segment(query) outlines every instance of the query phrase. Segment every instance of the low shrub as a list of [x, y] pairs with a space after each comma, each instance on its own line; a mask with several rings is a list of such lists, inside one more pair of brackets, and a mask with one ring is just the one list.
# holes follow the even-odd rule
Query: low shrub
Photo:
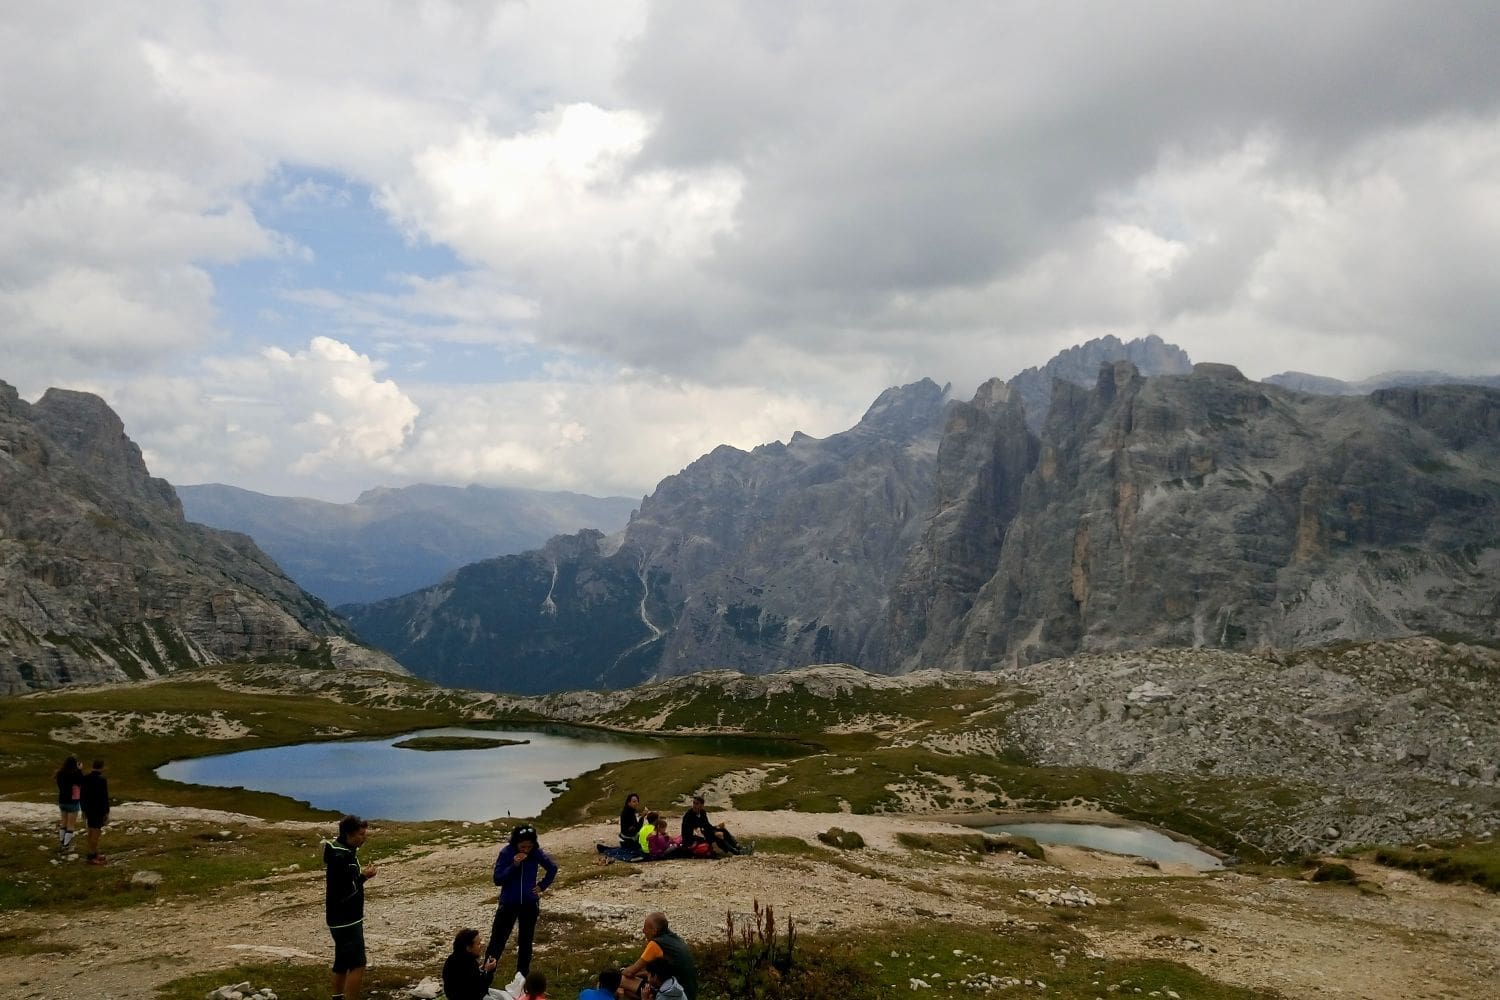
[[817, 834], [817, 839], [824, 844], [843, 850], [854, 849], [863, 849], [866, 845], [864, 839], [857, 831], [850, 831], [837, 827], [833, 827], [828, 830]]
[[1356, 874], [1348, 865], [1335, 862], [1325, 862], [1317, 865], [1309, 877], [1310, 881], [1317, 882], [1329, 882], [1354, 883], [1358, 881]]

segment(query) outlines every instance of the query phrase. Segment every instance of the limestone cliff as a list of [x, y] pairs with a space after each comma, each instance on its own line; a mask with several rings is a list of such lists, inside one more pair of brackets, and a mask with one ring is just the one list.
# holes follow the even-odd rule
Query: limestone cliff
[[195, 664], [263, 656], [334, 658], [321, 637], [347, 634], [347, 627], [319, 601], [299, 589], [245, 536], [188, 524], [171, 485], [149, 474], [138, 447], [127, 437], [119, 417], [96, 395], [51, 389], [34, 406], [21, 400], [14, 389], [0, 381], [0, 694], [73, 682], [136, 679]]
[[1143, 378], [1132, 364], [1107, 365], [1092, 391], [1057, 382], [1036, 467], [1026, 479], [993, 575], [981, 588], [942, 664], [977, 669], [1086, 651], [1168, 646], [1299, 648], [1341, 640], [1449, 633], [1492, 640], [1500, 638], [1500, 391], [1458, 386], [1387, 389], [1362, 398], [1311, 396], [1246, 380], [1230, 366], [1199, 364], [1189, 376]]

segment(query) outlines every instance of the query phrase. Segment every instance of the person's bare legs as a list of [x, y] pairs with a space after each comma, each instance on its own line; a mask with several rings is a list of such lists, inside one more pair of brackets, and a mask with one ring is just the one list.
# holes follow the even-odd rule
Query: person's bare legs
[[101, 832], [101, 828], [90, 827], [87, 831], [88, 850], [89, 856], [97, 856], [99, 843]]
[[336, 996], [342, 995], [347, 1000], [358, 1000], [364, 968], [351, 969], [344, 973], [334, 973], [332, 979], [332, 993]]

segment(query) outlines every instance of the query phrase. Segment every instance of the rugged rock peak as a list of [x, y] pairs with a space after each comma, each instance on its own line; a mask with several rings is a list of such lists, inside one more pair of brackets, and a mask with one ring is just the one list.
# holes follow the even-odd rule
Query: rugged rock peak
[[1064, 350], [1040, 368], [1027, 368], [1008, 381], [1025, 399], [1029, 425], [1035, 433], [1043, 427], [1051, 404], [1054, 383], [1060, 381], [1086, 387], [1096, 384], [1102, 366], [1118, 361], [1130, 361], [1143, 375], [1187, 374], [1193, 366], [1185, 351], [1152, 335], [1124, 343], [1114, 336], [1103, 337]]
[[123, 422], [101, 397], [90, 393], [50, 387], [30, 409], [30, 417], [50, 440], [65, 449], [76, 463], [115, 492], [165, 508], [175, 519], [182, 520], [182, 508], [175, 491], [165, 480], [150, 476], [140, 449], [126, 434]]
[[185, 522], [170, 485], [152, 477], [116, 415], [95, 395], [52, 390], [32, 406], [7, 393], [0, 411], [0, 694], [81, 681], [125, 680], [226, 659], [307, 657], [329, 663], [349, 660], [324, 640], [348, 630], [322, 603], [299, 589], [245, 536]]
[[882, 392], [863, 415], [855, 429], [890, 434], [907, 434], [928, 429], [939, 419], [951, 387], [948, 383], [940, 387], [931, 378], [924, 378], [917, 382], [889, 388]]

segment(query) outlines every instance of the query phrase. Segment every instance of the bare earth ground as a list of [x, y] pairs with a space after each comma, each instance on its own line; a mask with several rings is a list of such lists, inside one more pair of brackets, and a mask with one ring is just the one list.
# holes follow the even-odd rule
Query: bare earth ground
[[[725, 910], [748, 911], [756, 899], [794, 917], [804, 932], [840, 932], [895, 922], [950, 920], [1018, 934], [1048, 917], [1045, 907], [1015, 893], [1020, 888], [1083, 886], [1109, 902], [1077, 925], [1090, 937], [1089, 950], [1111, 957], [1172, 957], [1224, 981], [1279, 990], [1288, 997], [1476, 999], [1500, 996], [1500, 898], [1473, 888], [1436, 885], [1401, 871], [1358, 865], [1374, 892], [1224, 872], [1201, 877], [1184, 869], [1156, 871], [1126, 859], [1079, 849], [1051, 846], [1046, 863], [1007, 854], [965, 859], [906, 849], [896, 842], [897, 832], [965, 832], [960, 828], [919, 818], [727, 811], [714, 814], [743, 838], [793, 836], [815, 843], [815, 834], [834, 824], [861, 833], [869, 847], [840, 856], [874, 876], [821, 861], [771, 853], [721, 860], [611, 866], [547, 896], [542, 914], [565, 912], [636, 935], [643, 914], [660, 907], [689, 940], [708, 940], [722, 933]], [[0, 965], [0, 997], [149, 997], [158, 985], [196, 971], [275, 958], [325, 962], [329, 948], [323, 921], [320, 859], [311, 856], [305, 870], [277, 875], [230, 899], [172, 902], [70, 914], [0, 913], [0, 932], [20, 927], [41, 928], [43, 941], [69, 950], [21, 956]], [[374, 964], [383, 956], [431, 955], [434, 973], [456, 926], [488, 927], [494, 904], [489, 874], [496, 847], [486, 830], [457, 828], [453, 844], [421, 847], [405, 856], [382, 856], [378, 826], [363, 854], [382, 868], [368, 887], [367, 936]], [[597, 823], [545, 832], [541, 842], [566, 867], [595, 865], [594, 841], [613, 841], [613, 825]], [[118, 823], [257, 824], [252, 817], [139, 803], [119, 807], [111, 819]], [[0, 823], [50, 836], [55, 813], [44, 805], [0, 802]], [[1205, 928], [1185, 936], [1133, 915], [1145, 907], [1185, 914], [1202, 921]], [[538, 951], [537, 965], [567, 968], [567, 956]], [[278, 824], [326, 834], [322, 825]]]

